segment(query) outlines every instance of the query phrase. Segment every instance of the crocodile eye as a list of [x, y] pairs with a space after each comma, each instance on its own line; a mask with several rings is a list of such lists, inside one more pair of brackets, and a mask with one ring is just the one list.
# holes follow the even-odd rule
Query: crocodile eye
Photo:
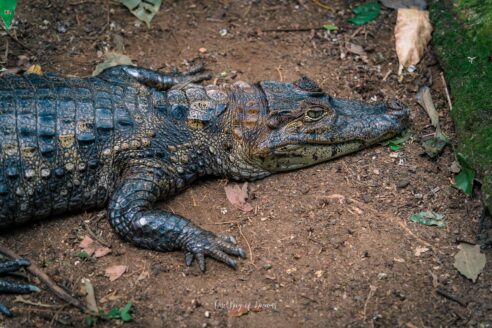
[[308, 121], [316, 121], [320, 119], [324, 116], [325, 112], [323, 108], [315, 107], [317, 108], [311, 108], [306, 111], [305, 118]]

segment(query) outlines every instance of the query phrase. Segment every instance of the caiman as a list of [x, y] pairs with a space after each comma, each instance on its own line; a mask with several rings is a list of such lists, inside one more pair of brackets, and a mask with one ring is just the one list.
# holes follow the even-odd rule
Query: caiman
[[[10, 227], [66, 213], [106, 207], [110, 223], [122, 238], [144, 248], [160, 251], [182, 250], [188, 267], [195, 258], [201, 270], [205, 271], [205, 255], [236, 268], [235, 256], [247, 256], [231, 236], [224, 236], [205, 230], [180, 215], [153, 208], [155, 203], [181, 191], [199, 177], [207, 175], [232, 179], [252, 181], [275, 173], [297, 169], [326, 161], [381, 142], [401, 132], [408, 124], [408, 108], [398, 102], [371, 104], [333, 98], [327, 94], [311, 79], [303, 77], [292, 83], [264, 81], [253, 84], [240, 82], [220, 87], [214, 85], [202, 86], [197, 83], [211, 77], [199, 68], [184, 74], [168, 74], [133, 66], [114, 66], [93, 77], [64, 77], [53, 74], [38, 75], [34, 74], [8, 75], [0, 78], [0, 228], [3, 232]], [[0, 280], [0, 293], [24, 293], [40, 290], [32, 285]], [[0, 263], [0, 273], [8, 273], [30, 263], [25, 258]], [[11, 315], [7, 307], [0, 304], [0, 313]]]

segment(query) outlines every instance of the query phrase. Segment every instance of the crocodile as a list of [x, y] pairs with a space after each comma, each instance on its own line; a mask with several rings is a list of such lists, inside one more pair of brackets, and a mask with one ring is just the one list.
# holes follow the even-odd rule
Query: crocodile
[[[180, 215], [153, 208], [155, 203], [181, 191], [201, 176], [225, 177], [234, 180], [253, 181], [276, 173], [302, 168], [329, 160], [381, 142], [398, 134], [408, 125], [409, 109], [398, 101], [372, 104], [330, 97], [312, 80], [304, 76], [293, 82], [263, 81], [256, 83], [237, 82], [219, 87], [215, 85], [202, 86], [200, 82], [211, 77], [201, 66], [186, 73], [165, 73], [140, 67], [121, 65], [112, 67], [93, 77], [66, 77], [51, 73], [40, 75], [33, 74], [9, 75], [0, 78], [0, 229], [4, 232], [8, 228], [67, 213], [106, 207], [110, 224], [122, 238], [144, 248], [160, 251], [182, 250], [187, 267], [196, 259], [201, 271], [205, 271], [205, 257], [211, 257], [233, 268], [237, 266], [235, 256], [246, 258], [246, 253], [237, 244], [233, 236], [216, 234], [201, 228]], [[0, 293], [25, 293], [39, 291], [35, 285], [0, 280]], [[30, 263], [26, 258], [0, 262], [0, 274], [10, 273]], [[12, 315], [7, 306], [0, 304], [0, 314]]]

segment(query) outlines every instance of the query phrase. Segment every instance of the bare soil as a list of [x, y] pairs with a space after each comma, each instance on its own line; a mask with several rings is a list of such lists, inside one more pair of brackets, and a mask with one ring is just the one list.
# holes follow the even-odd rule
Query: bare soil
[[[448, 169], [455, 158], [449, 146], [436, 161], [424, 156], [420, 140], [433, 132], [427, 114], [416, 104], [415, 95], [419, 87], [432, 78], [432, 94], [447, 135], [456, 140], [437, 61], [430, 48], [414, 74], [406, 73], [400, 84], [396, 75], [398, 63], [394, 49], [393, 27], [396, 19], [395, 12], [383, 9], [379, 18], [359, 29], [347, 23], [351, 8], [360, 1], [327, 1], [334, 11], [323, 9], [313, 1], [164, 1], [149, 30], [116, 1], [20, 1], [16, 14], [17, 22], [13, 29], [18, 41], [3, 33], [0, 51], [3, 60], [8, 42], [6, 67], [18, 67], [18, 55], [24, 55], [47, 71], [84, 76], [90, 74], [108, 49], [124, 52], [140, 66], [168, 70], [175, 66], [184, 70], [192, 60], [201, 59], [215, 76], [211, 83], [272, 79], [290, 81], [304, 73], [317, 81], [331, 95], [368, 101], [398, 99], [411, 106], [411, 126], [413, 137], [398, 153], [391, 152], [387, 146], [377, 146], [343, 158], [307, 169], [278, 175], [250, 184], [254, 211], [244, 214], [227, 201], [224, 190], [225, 181], [203, 180], [169, 201], [159, 203], [158, 207], [180, 213], [210, 231], [236, 235], [241, 246], [248, 250], [249, 258], [240, 261], [237, 272], [209, 258], [206, 273], [201, 274], [196, 265], [187, 270], [181, 253], [160, 253], [137, 248], [121, 240], [105, 220], [84, 214], [49, 220], [2, 233], [0, 242], [37, 263], [59, 284], [81, 299], [81, 279], [89, 278], [94, 286], [97, 300], [116, 291], [116, 298], [98, 305], [105, 311], [133, 300], [133, 322], [98, 321], [96, 327], [208, 327], [383, 326], [419, 327], [462, 326], [490, 327], [492, 323], [492, 268], [489, 263], [475, 284], [458, 274], [453, 264], [459, 241], [474, 242], [481, 210], [477, 194], [471, 199], [452, 187], [453, 173]], [[0, 318], [0, 327], [84, 327], [84, 315], [72, 307], [50, 308], [14, 302], [14, 296], [0, 295], [0, 301], [10, 306], [16, 314], [13, 319]], [[98, 259], [80, 259], [77, 255], [81, 238], [87, 234], [84, 221], [99, 237], [111, 244], [112, 254]], [[448, 225], [444, 229], [419, 225], [408, 220], [410, 214], [430, 209], [443, 214]], [[65, 305], [41, 284], [43, 291], [24, 299], [50, 305]], [[128, 265], [128, 271], [118, 280], [110, 282], [103, 271], [111, 265]], [[319, 27], [327, 23], [338, 25], [338, 31], [330, 33], [321, 30], [280, 32], [266, 31], [275, 28], [292, 29]], [[361, 45], [369, 54], [367, 62], [344, 48], [345, 41]], [[249, 313], [236, 318], [229, 310], [240, 305], [251, 308]], [[440, 287], [465, 304], [460, 304], [435, 292]], [[486, 252], [488, 263], [492, 262], [491, 252]]]

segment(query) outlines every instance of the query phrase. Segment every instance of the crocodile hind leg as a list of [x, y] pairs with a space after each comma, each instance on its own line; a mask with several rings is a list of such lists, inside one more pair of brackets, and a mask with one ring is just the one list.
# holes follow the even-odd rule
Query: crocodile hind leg
[[[33, 285], [0, 280], [0, 294], [3, 293], [25, 294], [29, 293], [38, 292], [41, 290], [39, 288]], [[19, 268], [31, 265], [30, 264], [30, 261], [26, 259], [17, 259], [0, 263], [0, 274], [16, 272]], [[1, 313], [7, 316], [12, 316], [12, 314], [8, 308], [4, 305], [0, 303], [0, 313]]]
[[169, 186], [174, 184], [173, 179], [166, 178], [164, 173], [157, 165], [153, 167], [144, 166], [132, 168], [125, 176], [122, 183], [113, 194], [108, 211], [110, 222], [117, 232], [126, 239], [142, 247], [162, 251], [184, 250], [186, 265], [191, 265], [193, 258], [197, 260], [201, 271], [205, 271], [205, 256], [211, 257], [228, 265], [233, 268], [237, 266], [236, 262], [230, 255], [246, 257], [245, 251], [236, 245], [232, 237], [218, 235], [200, 228], [181, 216], [160, 210], [153, 210], [151, 205], [163, 195], [168, 194], [163, 186]]
[[202, 82], [202, 81], [211, 79], [211, 73], [203, 73], [203, 65], [198, 65], [192, 68], [188, 71], [184, 73], [172, 73], [168, 74], [140, 67], [125, 65], [119, 65], [107, 69], [102, 72], [98, 76], [104, 79], [113, 80], [120, 80], [125, 77], [152, 88], [163, 91], [169, 90], [170, 88], [185, 84]]

